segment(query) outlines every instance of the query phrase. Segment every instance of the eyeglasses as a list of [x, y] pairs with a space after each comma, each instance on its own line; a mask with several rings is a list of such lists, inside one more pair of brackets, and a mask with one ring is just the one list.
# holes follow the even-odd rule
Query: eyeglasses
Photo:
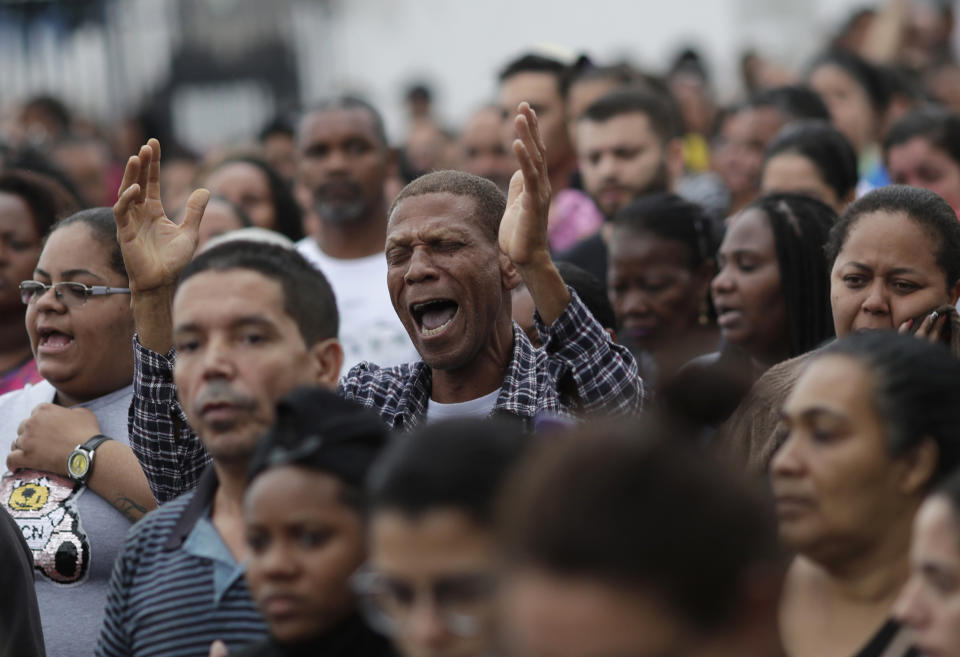
[[34, 302], [43, 296], [48, 290], [53, 289], [56, 299], [68, 307], [78, 307], [84, 305], [89, 296], [102, 296], [114, 294], [130, 294], [130, 288], [102, 286], [89, 286], [76, 282], [62, 282], [49, 285], [36, 281], [22, 281], [19, 286], [21, 300], [26, 305]]
[[473, 636], [481, 630], [481, 619], [487, 612], [487, 603], [496, 589], [495, 578], [487, 573], [468, 574], [442, 578], [430, 583], [425, 592], [405, 582], [367, 569], [361, 569], [351, 579], [352, 587], [359, 599], [361, 608], [369, 623], [380, 632], [392, 636], [400, 632], [409, 621], [416, 606], [425, 598], [451, 633], [461, 636]]

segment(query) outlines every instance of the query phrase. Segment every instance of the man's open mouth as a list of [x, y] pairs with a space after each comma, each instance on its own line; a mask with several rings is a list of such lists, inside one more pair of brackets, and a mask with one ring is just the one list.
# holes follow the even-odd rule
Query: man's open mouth
[[410, 308], [411, 314], [419, 329], [422, 336], [431, 337], [439, 334], [453, 321], [459, 309], [459, 305], [454, 301], [447, 299], [435, 299], [425, 302], [412, 304]]

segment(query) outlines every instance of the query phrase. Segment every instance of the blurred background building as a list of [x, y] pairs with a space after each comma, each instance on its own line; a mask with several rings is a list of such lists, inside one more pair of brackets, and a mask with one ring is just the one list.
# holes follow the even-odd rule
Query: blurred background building
[[584, 52], [604, 60], [623, 59], [648, 68], [662, 68], [682, 47], [694, 45], [710, 64], [720, 99], [739, 94], [739, 55], [752, 47], [788, 67], [796, 67], [821, 45], [827, 32], [863, 0], [683, 0], [679, 2], [603, 0], [487, 0], [481, 3], [458, 0], [11, 0], [0, 3], [0, 100], [5, 108], [31, 95], [50, 92], [95, 121], [110, 121], [138, 115], [174, 134], [179, 141], [204, 148], [251, 135], [276, 112], [299, 106], [335, 92], [358, 91], [383, 109], [392, 135], [398, 135], [405, 122], [403, 91], [413, 81], [425, 81], [433, 88], [438, 116], [455, 123], [492, 96], [497, 68], [513, 55], [534, 45]]

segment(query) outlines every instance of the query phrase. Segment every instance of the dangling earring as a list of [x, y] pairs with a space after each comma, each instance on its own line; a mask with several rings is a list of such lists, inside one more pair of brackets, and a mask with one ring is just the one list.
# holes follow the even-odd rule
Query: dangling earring
[[710, 323], [709, 310], [709, 303], [705, 297], [701, 299], [699, 307], [698, 322], [700, 326], [705, 326]]

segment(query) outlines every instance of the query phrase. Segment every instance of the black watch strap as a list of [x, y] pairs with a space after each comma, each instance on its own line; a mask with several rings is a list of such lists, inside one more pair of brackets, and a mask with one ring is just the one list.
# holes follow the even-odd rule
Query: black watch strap
[[111, 440], [111, 438], [102, 434], [97, 434], [88, 439], [81, 447], [92, 452], [96, 450], [102, 443], [106, 441]]

